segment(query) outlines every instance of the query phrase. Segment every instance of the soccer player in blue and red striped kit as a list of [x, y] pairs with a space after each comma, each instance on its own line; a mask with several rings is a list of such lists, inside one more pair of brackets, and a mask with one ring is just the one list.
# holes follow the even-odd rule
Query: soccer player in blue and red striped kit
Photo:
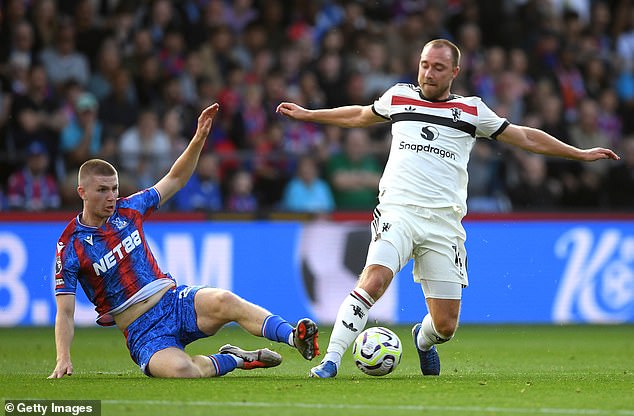
[[186, 345], [198, 339], [213, 335], [228, 322], [235, 322], [252, 334], [295, 347], [305, 359], [310, 360], [319, 354], [317, 324], [305, 317], [294, 327], [282, 318], [223, 289], [198, 286], [178, 286], [170, 275], [161, 271], [144, 236], [143, 221], [185, 185], [193, 173], [219, 107], [214, 104], [201, 111], [194, 137], [167, 174], [152, 187], [123, 198], [118, 197], [118, 175], [116, 169], [105, 160], [93, 159], [82, 164], [78, 176], [78, 193], [83, 201], [83, 211], [68, 224], [57, 244], [56, 271], [55, 275], [57, 310], [55, 325], [55, 336], [57, 355], [56, 366], [49, 378], [59, 378], [73, 373], [70, 350], [74, 334], [75, 293], [78, 281], [98, 313], [97, 323], [104, 326], [117, 325], [124, 335], [132, 358], [146, 375], [155, 377], [192, 378], [220, 376], [238, 368], [247, 370], [277, 366], [283, 361], [281, 355], [266, 348], [249, 352], [227, 343], [216, 354], [191, 356], [183, 350]]

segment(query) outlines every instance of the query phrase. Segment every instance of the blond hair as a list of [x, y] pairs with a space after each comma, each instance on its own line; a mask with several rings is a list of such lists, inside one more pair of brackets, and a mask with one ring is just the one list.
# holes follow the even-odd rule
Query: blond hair
[[82, 182], [94, 176], [116, 176], [118, 175], [117, 171], [112, 164], [104, 160], [100, 159], [90, 159], [82, 164], [79, 169], [78, 176], [78, 184], [82, 185]]
[[439, 48], [446, 47], [450, 49], [452, 56], [452, 63], [454, 68], [459, 66], [461, 57], [461, 53], [459, 48], [452, 42], [448, 40], [444, 39], [435, 39], [426, 43], [423, 49], [428, 47], [435, 48]]

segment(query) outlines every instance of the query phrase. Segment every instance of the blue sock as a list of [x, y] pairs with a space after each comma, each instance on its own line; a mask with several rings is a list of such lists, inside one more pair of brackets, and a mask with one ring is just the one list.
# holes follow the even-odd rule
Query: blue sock
[[262, 327], [262, 335], [266, 338], [273, 341], [289, 344], [290, 335], [293, 331], [293, 327], [286, 321], [278, 315], [269, 315], [264, 321]]
[[216, 376], [221, 376], [230, 372], [234, 370], [237, 366], [237, 362], [235, 358], [230, 354], [214, 354], [209, 356], [216, 372]]

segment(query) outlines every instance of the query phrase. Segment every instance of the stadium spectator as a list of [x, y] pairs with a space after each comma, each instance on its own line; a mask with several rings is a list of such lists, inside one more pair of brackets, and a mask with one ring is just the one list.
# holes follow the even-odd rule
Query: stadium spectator
[[251, 150], [255, 149], [260, 142], [264, 140], [263, 136], [266, 132], [268, 125], [268, 115], [264, 107], [264, 103], [263, 90], [261, 86], [256, 84], [250, 84], [245, 87], [244, 96], [244, 101], [242, 106], [241, 115], [243, 120], [245, 139], [245, 147]]
[[611, 80], [609, 78], [609, 73], [605, 63], [599, 56], [588, 56], [582, 66], [583, 71], [584, 83], [587, 92], [587, 96], [598, 101], [602, 92], [610, 87]]
[[113, 137], [120, 137], [125, 130], [133, 126], [136, 122], [138, 115], [138, 109], [136, 93], [131, 79], [129, 71], [119, 68], [113, 75], [110, 93], [102, 100], [99, 109], [99, 118], [102, 122], [107, 135]]
[[170, 28], [165, 32], [161, 46], [158, 51], [158, 57], [162, 73], [164, 78], [180, 77], [184, 71], [186, 62], [185, 43], [183, 34], [175, 28]]
[[[50, 47], [53, 45], [60, 22], [57, 4], [56, 0], [38, 0], [33, 4], [32, 16], [36, 38], [36, 50], [41, 51]], [[25, 2], [18, 1], [18, 3], [23, 3]]]
[[576, 58], [578, 51], [571, 45], [563, 45], [559, 54], [559, 58], [555, 70], [555, 74], [562, 99], [565, 118], [570, 122], [575, 121], [580, 119], [577, 113], [577, 103], [587, 96], [585, 84], [583, 76], [576, 63]]
[[[462, 62], [461, 64], [463, 73], [462, 80], [456, 80], [456, 85], [471, 81], [475, 76], [479, 74], [485, 62], [485, 51], [482, 45], [482, 30], [479, 25], [472, 23], [461, 25], [458, 35], [458, 40], [462, 46]], [[418, 62], [420, 56], [419, 51], [413, 52], [414, 62]], [[415, 80], [416, 74], [413, 74], [413, 80]]]
[[0, 142], [0, 153], [6, 154], [8, 149], [6, 148], [7, 142], [8, 128], [13, 99], [13, 95], [9, 89], [8, 80], [0, 75], [0, 136], [6, 138]]
[[16, 94], [25, 94], [28, 86], [29, 70], [30, 63], [26, 57], [18, 54], [11, 57], [9, 61], [4, 65], [0, 67], [0, 76], [2, 79], [3, 88], [9, 95]]
[[198, 101], [199, 99], [197, 86], [199, 81], [203, 76], [204, 69], [201, 61], [199, 52], [195, 50], [193, 51], [188, 51], [185, 60], [185, 68], [181, 75], [178, 78], [180, 83], [184, 101], [190, 105], [197, 106]]
[[162, 44], [168, 31], [175, 29], [181, 29], [182, 23], [177, 11], [174, 2], [167, 0], [157, 0], [149, 3], [143, 3], [138, 11], [138, 16], [140, 16], [140, 24], [144, 27], [148, 29], [152, 39], [153, 45], [157, 47]]
[[294, 165], [293, 160], [293, 156], [285, 150], [284, 145], [283, 129], [279, 121], [268, 124], [266, 132], [256, 146], [253, 157], [253, 171], [255, 192], [258, 199], [258, 203], [261, 208], [272, 208], [278, 205], [282, 197], [283, 190], [291, 176]]
[[8, 180], [8, 189], [7, 193], [8, 207], [13, 210], [40, 211], [54, 210], [60, 208], [60, 197], [55, 177], [48, 171], [49, 159], [46, 147], [40, 142], [35, 141], [31, 143], [27, 149], [27, 153], [25, 165], [10, 176]]
[[258, 208], [258, 202], [253, 190], [253, 179], [250, 172], [243, 170], [239, 170], [234, 172], [230, 180], [230, 188], [226, 200], [226, 210], [233, 212], [255, 212]]
[[56, 88], [60, 88], [66, 80], [73, 79], [84, 87], [87, 86], [90, 76], [90, 67], [89, 62], [86, 56], [76, 50], [75, 41], [75, 28], [73, 22], [68, 19], [61, 19], [59, 26], [55, 35], [55, 41], [53, 45], [42, 50], [39, 57], [46, 69], [51, 84]]
[[195, 108], [185, 100], [181, 83], [179, 79], [175, 77], [164, 77], [162, 85], [162, 94], [160, 102], [155, 108], [159, 113], [164, 115], [173, 110], [178, 112], [182, 123], [182, 128], [192, 132], [194, 129], [196, 117], [195, 116], [197, 108]]
[[7, 63], [20, 62], [27, 69], [36, 62], [35, 41], [34, 31], [31, 23], [27, 20], [21, 20], [14, 25], [12, 32], [9, 37], [5, 38], [9, 41], [0, 45], [0, 69], [3, 73], [7, 73]]
[[[183, 351], [186, 345], [198, 339], [213, 335], [227, 323], [235, 322], [251, 334], [295, 347], [305, 359], [310, 360], [319, 354], [317, 325], [306, 317], [293, 327], [286, 321], [226, 290], [199, 286], [177, 286], [174, 279], [160, 270], [146, 241], [142, 227], [143, 221], [184, 186], [193, 172], [219, 106], [215, 104], [203, 110], [199, 117], [196, 133], [185, 150], [174, 163], [168, 173], [153, 186], [126, 198], [118, 198], [118, 180], [116, 168], [101, 159], [89, 159], [79, 170], [77, 191], [83, 202], [83, 211], [70, 222], [57, 243], [56, 291], [57, 313], [55, 324], [56, 364], [49, 378], [58, 378], [73, 374], [71, 352], [74, 330], [75, 296], [78, 280], [99, 314], [97, 321], [102, 326], [117, 325], [124, 335], [132, 358], [147, 376], [170, 378], [196, 378], [221, 376], [237, 368], [248, 370], [279, 365], [282, 359], [278, 353], [265, 349], [249, 351], [227, 344], [216, 354], [191, 356]], [[109, 255], [103, 256], [116, 242], [120, 241]]]
[[100, 101], [110, 94], [113, 88], [112, 85], [122, 65], [122, 58], [121, 53], [114, 39], [110, 38], [103, 41], [97, 56], [96, 68], [92, 71], [90, 79], [86, 88], [90, 92], [94, 94], [96, 98]]
[[328, 183], [319, 177], [319, 168], [313, 156], [309, 155], [299, 157], [296, 174], [288, 183], [285, 188], [280, 208], [284, 210], [299, 212], [305, 212], [321, 214], [333, 211], [335, 207], [334, 199]]
[[69, 79], [60, 86], [57, 96], [59, 100], [59, 104], [65, 118], [69, 123], [76, 115], [76, 102], [78, 98], [85, 89], [74, 79]]
[[273, 51], [269, 49], [262, 49], [255, 52], [250, 63], [245, 79], [247, 83], [265, 85], [268, 75], [272, 70], [275, 64], [275, 59]]
[[263, 0], [260, 7], [261, 15], [261, 21], [264, 28], [268, 35], [268, 45], [273, 50], [278, 50], [284, 46], [287, 42], [286, 35], [283, 30], [279, 30], [280, 26], [285, 28], [288, 26], [286, 18], [287, 17], [285, 3], [277, 0]]
[[474, 72], [471, 82], [474, 93], [479, 96], [494, 107], [497, 103], [496, 90], [496, 85], [501, 77], [506, 65], [506, 53], [502, 47], [492, 47], [487, 49], [483, 64], [478, 71]]
[[183, 133], [184, 131], [184, 122], [182, 114], [178, 107], [171, 107], [165, 112], [162, 119], [162, 128], [170, 143], [171, 151], [172, 154], [170, 159], [175, 160], [182, 152], [186, 147], [188, 142]]
[[253, 21], [257, 18], [258, 14], [257, 10], [253, 6], [253, 0], [237, 0], [230, 3], [231, 5], [224, 9], [224, 20], [234, 32], [241, 33], [248, 27], [249, 23]]
[[[326, 102], [326, 106], [333, 106], [340, 105], [346, 100], [346, 80], [344, 76], [345, 72], [344, 64], [341, 55], [331, 52], [326, 53], [326, 54], [319, 56], [316, 68], [316, 73], [320, 87], [324, 93]], [[362, 92], [365, 94], [366, 90]]]
[[[125, 67], [134, 73], [135, 77], [139, 72], [145, 60], [156, 53], [156, 49], [149, 29], [143, 27], [139, 28], [135, 27], [130, 30], [129, 35], [130, 39], [118, 39], [119, 46], [124, 52], [124, 58]], [[122, 19], [125, 21], [129, 19], [133, 19], [133, 17], [127, 17], [124, 13]], [[125, 46], [122, 42], [127, 43]]]
[[293, 103], [284, 102], [279, 105], [278, 112], [291, 118], [308, 122], [338, 125], [342, 127], [364, 127], [391, 120], [393, 134], [391, 151], [379, 186], [379, 202], [374, 210], [373, 237], [369, 247], [366, 265], [356, 286], [341, 304], [330, 339], [327, 352], [321, 364], [311, 369], [311, 377], [331, 378], [336, 376], [344, 353], [367, 323], [369, 310], [387, 289], [393, 278], [410, 259], [414, 258], [414, 278], [421, 283], [429, 311], [422, 321], [411, 328], [423, 375], [440, 375], [440, 362], [435, 345], [449, 341], [457, 330], [463, 288], [468, 285], [464, 229], [461, 222], [466, 213], [468, 157], [476, 137], [488, 137], [531, 152], [583, 161], [619, 158], [612, 150], [598, 147], [585, 150], [570, 146], [540, 130], [509, 123], [489, 109], [479, 97], [466, 97], [454, 95], [450, 92], [453, 80], [459, 74], [460, 50], [445, 38], [429, 41], [422, 49], [418, 75], [418, 86], [401, 83], [393, 86], [371, 105], [310, 110]]
[[175, 196], [173, 207], [175, 210], [184, 212], [199, 211], [211, 212], [223, 210], [223, 204], [221, 184], [218, 157], [212, 153], [207, 152], [201, 154], [196, 169], [194, 173], [187, 183]]
[[223, 24], [212, 28], [208, 31], [209, 37], [208, 41], [203, 44], [199, 50], [202, 62], [205, 69], [205, 75], [209, 77], [214, 83], [222, 84], [223, 79], [226, 79], [230, 68], [236, 64], [236, 60], [234, 48], [235, 43], [234, 34], [226, 24]]
[[4, 43], [4, 41], [12, 38], [21, 22], [27, 19], [28, 15], [28, 10], [27, 5], [24, 1], [16, 0], [9, 0], [0, 5], [2, 16], [2, 25], [0, 25], [0, 39], [3, 39], [3, 44], [0, 48], [3, 51], [0, 54], [0, 58], [6, 58], [6, 49], [8, 45]]
[[107, 159], [113, 159], [116, 151], [116, 144], [114, 139], [106, 137], [104, 131], [102, 124], [98, 118], [98, 104], [96, 99], [91, 93], [85, 92], [77, 97], [75, 104], [75, 115], [61, 133], [60, 140], [61, 151], [64, 157], [65, 169], [70, 170], [77, 169], [86, 160], [92, 158], [99, 157]]
[[323, 127], [324, 134], [324, 138], [318, 147], [318, 151], [316, 153], [317, 161], [320, 166], [324, 167], [330, 159], [332, 157], [336, 154], [342, 152], [344, 132], [344, 130], [337, 126], [327, 125]]
[[98, 19], [96, 8], [96, 2], [89, 0], [79, 0], [73, 3], [73, 9], [67, 14], [72, 16], [75, 29], [75, 42], [77, 51], [87, 58], [88, 62], [95, 63], [104, 42], [108, 41], [109, 29], [103, 26], [100, 19]]
[[166, 173], [172, 160], [171, 142], [160, 126], [158, 116], [151, 108], [145, 108], [140, 110], [139, 116], [136, 125], [126, 130], [119, 139], [118, 148], [119, 160], [124, 172], [136, 178], [138, 187], [147, 187], [162, 175]]
[[[604, 160], [589, 164], [584, 164], [576, 161], [571, 168], [575, 174], [567, 177], [568, 181], [564, 193], [564, 203], [571, 207], [599, 207], [600, 201], [601, 188], [607, 170], [611, 165], [608, 161]], [[599, 129], [599, 107], [595, 100], [586, 97], [578, 103], [578, 112], [579, 121], [570, 127], [570, 144], [580, 148], [605, 147], [610, 146], [609, 138]]]
[[138, 102], [142, 107], [160, 107], [162, 98], [162, 80], [159, 62], [155, 55], [151, 54], [140, 58], [139, 67], [135, 72], [133, 80]]
[[397, 75], [392, 72], [392, 63], [396, 61], [388, 54], [387, 46], [384, 42], [378, 39], [369, 39], [369, 41], [365, 46], [363, 53], [363, 59], [358, 64], [356, 69], [364, 73], [364, 95], [372, 98], [399, 80]]
[[467, 205], [469, 212], [505, 212], [510, 211], [511, 205], [508, 196], [506, 195], [504, 183], [504, 168], [498, 147], [486, 140], [476, 140], [467, 168], [469, 176]]
[[516, 152], [519, 170], [519, 176], [518, 181], [509, 186], [508, 194], [514, 211], [550, 211], [555, 210], [560, 207], [560, 202], [562, 191], [562, 187], [560, 182], [549, 178], [548, 171], [548, 165], [544, 157], [540, 155]]
[[22, 157], [25, 150], [32, 141], [40, 141], [45, 145], [52, 160], [56, 159], [59, 150], [58, 135], [68, 121], [61, 108], [57, 99], [50, 93], [48, 79], [44, 68], [39, 65], [34, 65], [29, 69], [28, 84], [25, 94], [15, 94], [12, 104], [9, 131], [7, 138], [7, 151], [9, 156], [14, 159]]
[[622, 159], [619, 164], [609, 167], [605, 180], [602, 187], [605, 193], [606, 203], [614, 210], [626, 212], [631, 212], [634, 207], [634, 177], [634, 136], [628, 136], [623, 139], [620, 147]]
[[375, 158], [369, 153], [370, 139], [367, 130], [359, 129], [351, 129], [345, 132], [343, 151], [334, 155], [329, 159], [326, 167], [327, 177], [332, 188], [337, 209], [342, 210], [368, 210], [375, 206], [380, 176], [380, 168]]
[[543, 94], [538, 104], [537, 109], [541, 122], [540, 129], [541, 129], [567, 143], [570, 143], [568, 125], [565, 121], [563, 114], [563, 104], [561, 98], [549, 90]]
[[608, 139], [610, 147], [619, 149], [622, 136], [623, 136], [623, 123], [618, 114], [618, 107], [619, 105], [617, 93], [613, 88], [604, 88], [599, 94], [598, 101], [599, 113], [597, 117], [598, 128]]
[[623, 64], [623, 69], [631, 72], [634, 68], [634, 13], [632, 13], [631, 5], [627, 2], [619, 2], [618, 8], [615, 15], [616, 16], [615, 29], [617, 33], [615, 41], [616, 51]]
[[612, 11], [610, 6], [607, 2], [601, 1], [591, 3], [591, 12], [590, 21], [585, 28], [585, 33], [587, 37], [585, 44], [593, 48], [594, 54], [601, 57], [606, 63], [610, 63], [612, 59], [614, 44], [611, 34], [613, 24], [612, 19]]

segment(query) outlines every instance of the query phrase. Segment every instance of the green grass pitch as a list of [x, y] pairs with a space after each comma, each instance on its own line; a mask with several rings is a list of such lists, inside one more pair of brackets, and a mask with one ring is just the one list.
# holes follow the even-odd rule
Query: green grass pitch
[[[634, 415], [634, 326], [480, 326], [464, 325], [450, 343], [438, 347], [443, 369], [440, 377], [421, 377], [409, 327], [390, 326], [402, 339], [404, 346], [403, 360], [395, 372], [385, 377], [368, 377], [355, 368], [348, 351], [337, 379], [319, 380], [306, 377], [313, 362], [306, 362], [290, 347], [251, 336], [234, 326], [227, 327], [214, 337], [198, 341], [188, 347], [187, 352], [209, 354], [228, 342], [250, 349], [267, 346], [278, 351], [285, 357], [282, 365], [273, 369], [245, 371], [237, 370], [221, 378], [194, 380], [163, 380], [144, 377], [129, 357], [123, 337], [117, 329], [77, 328], [73, 348], [74, 375], [60, 380], [46, 380], [54, 366], [55, 353], [52, 328], [0, 328], [0, 396], [4, 399], [101, 399], [103, 415], [290, 415], [514, 415]], [[325, 350], [331, 328], [321, 328], [320, 346]]]

